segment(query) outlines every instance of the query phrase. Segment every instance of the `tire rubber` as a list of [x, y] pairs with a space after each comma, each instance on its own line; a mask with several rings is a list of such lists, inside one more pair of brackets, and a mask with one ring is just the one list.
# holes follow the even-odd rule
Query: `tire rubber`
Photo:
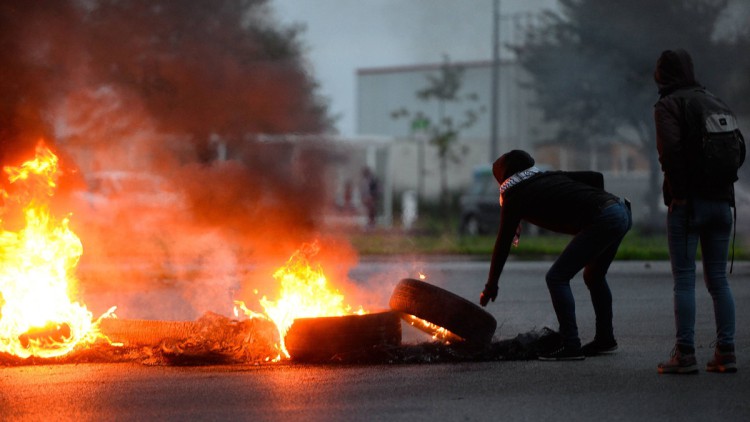
[[295, 319], [285, 338], [286, 347], [292, 359], [299, 361], [327, 361], [333, 359], [336, 355], [365, 352], [379, 346], [399, 346], [401, 342], [401, 319], [398, 313], [389, 311], [360, 315], [351, 315], [332, 317], [304, 318]]
[[[477, 305], [453, 293], [423, 281], [408, 278], [401, 280], [394, 290], [389, 303], [391, 309], [407, 315], [411, 315], [429, 322], [437, 326], [444, 328], [467, 342], [478, 345], [485, 345], [490, 343], [497, 327], [497, 323], [494, 317]], [[424, 329], [415, 324], [417, 328]]]

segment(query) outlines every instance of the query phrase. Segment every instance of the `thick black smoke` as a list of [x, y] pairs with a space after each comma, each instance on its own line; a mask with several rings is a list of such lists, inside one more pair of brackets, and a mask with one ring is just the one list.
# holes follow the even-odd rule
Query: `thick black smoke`
[[[328, 149], [323, 141], [309, 144], [280, 140], [278, 135], [293, 133], [322, 134], [330, 127], [325, 102], [316, 95], [316, 82], [305, 70], [298, 28], [280, 26], [269, 11], [266, 0], [195, 0], [178, 2], [162, 0], [31, 1], [19, 0], [0, 3], [0, 163], [13, 166], [32, 156], [34, 146], [42, 138], [61, 157], [64, 171], [54, 209], [71, 215], [71, 225], [85, 245], [79, 272], [83, 289], [92, 294], [112, 287], [141, 292], [135, 301], [154, 315], [138, 315], [164, 318], [164, 308], [174, 308], [173, 316], [194, 316], [231, 302], [230, 292], [253, 289], [271, 281], [259, 267], [281, 264], [300, 244], [317, 237], [318, 223], [329, 198], [325, 180]], [[175, 301], [153, 293], [157, 287], [178, 287], [184, 297]], [[124, 313], [128, 316], [128, 306], [113, 300]]]

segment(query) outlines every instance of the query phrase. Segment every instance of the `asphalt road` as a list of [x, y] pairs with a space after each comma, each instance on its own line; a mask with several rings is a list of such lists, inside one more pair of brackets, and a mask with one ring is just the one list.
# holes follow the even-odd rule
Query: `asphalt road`
[[[614, 297], [616, 334], [620, 347], [618, 353], [574, 362], [509, 361], [439, 364], [330, 365], [278, 364], [184, 367], [151, 367], [132, 363], [24, 366], [0, 368], [0, 420], [139, 420], [358, 421], [609, 420], [700, 420], [750, 421], [750, 263], [736, 263], [731, 278], [737, 309], [738, 373], [722, 375], [710, 373], [682, 376], [656, 374], [656, 363], [667, 358], [673, 344], [672, 288], [667, 262], [618, 262], [613, 265], [609, 278]], [[501, 280], [500, 298], [487, 308], [498, 320], [497, 338], [501, 339], [546, 326], [557, 327], [543, 278], [548, 262], [511, 262]], [[369, 288], [386, 290], [404, 277], [413, 277], [418, 270], [427, 273], [429, 281], [476, 302], [486, 276], [487, 263], [448, 259], [425, 261], [364, 261], [349, 273]], [[711, 300], [699, 278], [697, 285], [698, 313], [696, 328], [697, 355], [702, 367], [710, 357], [714, 330]], [[593, 335], [593, 311], [580, 275], [573, 281], [580, 330], [584, 343]], [[404, 326], [404, 342], [423, 342], [424, 337]]]

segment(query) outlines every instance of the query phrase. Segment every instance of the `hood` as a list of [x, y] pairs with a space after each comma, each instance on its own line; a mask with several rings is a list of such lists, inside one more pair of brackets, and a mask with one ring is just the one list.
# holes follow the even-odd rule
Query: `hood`
[[512, 150], [498, 158], [492, 165], [493, 174], [498, 183], [501, 183], [514, 174], [534, 166], [535, 161], [531, 155], [522, 150]]
[[680, 88], [699, 85], [695, 78], [693, 62], [691, 57], [688, 52], [682, 49], [663, 51], [657, 61], [656, 68], [654, 74], [654, 79], [659, 89], [659, 93], [662, 97]]

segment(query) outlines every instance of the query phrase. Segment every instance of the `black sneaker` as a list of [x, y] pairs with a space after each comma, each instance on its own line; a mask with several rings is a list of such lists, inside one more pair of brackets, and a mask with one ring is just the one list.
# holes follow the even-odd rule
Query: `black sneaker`
[[586, 358], [582, 351], [580, 347], [575, 347], [562, 345], [545, 353], [541, 353], [538, 357], [539, 360], [548, 361], [557, 361], [578, 360], [582, 360]]
[[585, 356], [594, 356], [604, 354], [609, 354], [615, 352], [618, 348], [618, 344], [614, 338], [607, 340], [602, 340], [595, 338], [594, 340], [582, 346], [581, 350]]

